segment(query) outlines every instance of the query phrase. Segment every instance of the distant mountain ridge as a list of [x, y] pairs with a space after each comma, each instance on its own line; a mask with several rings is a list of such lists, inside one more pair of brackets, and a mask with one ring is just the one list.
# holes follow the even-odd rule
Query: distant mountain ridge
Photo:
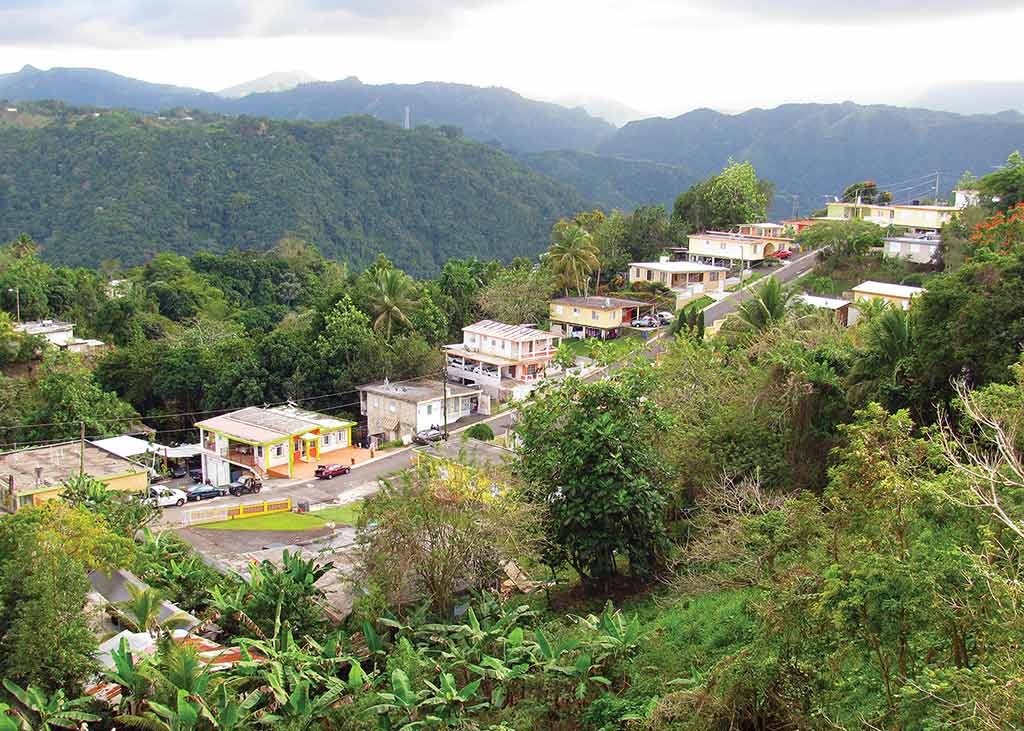
[[779, 217], [792, 213], [794, 196], [799, 196], [798, 210], [804, 213], [822, 206], [825, 196], [840, 194], [847, 183], [870, 178], [885, 187], [892, 182], [897, 201], [932, 196], [933, 173], [940, 172], [940, 192], [948, 191], [966, 168], [980, 175], [1005, 160], [1009, 153], [1024, 146], [1024, 117], [1018, 113], [964, 116], [944, 112], [879, 105], [864, 106], [848, 102], [837, 104], [786, 104], [773, 109], [753, 109], [737, 115], [727, 115], [704, 108], [671, 119], [655, 118], [629, 123], [597, 147], [597, 153], [683, 166], [700, 178], [719, 171], [730, 158], [751, 161], [760, 175], [776, 184], [776, 205], [772, 215]]
[[72, 105], [120, 108], [153, 113], [176, 107], [188, 107], [215, 113], [262, 116], [278, 119], [324, 121], [363, 113], [402, 126], [408, 107], [412, 125], [452, 125], [461, 128], [468, 138], [523, 152], [569, 148], [591, 149], [614, 132], [614, 126], [579, 109], [568, 109], [556, 104], [531, 100], [502, 87], [483, 88], [462, 84], [434, 82], [374, 85], [364, 84], [354, 77], [332, 82], [304, 83], [288, 90], [249, 93], [234, 100], [199, 90], [145, 82], [94, 69], [55, 68], [45, 72], [28, 66], [18, 72], [0, 76], [0, 98], [15, 101], [58, 100]]
[[311, 83], [319, 81], [316, 77], [302, 70], [295, 70], [291, 71], [274, 72], [264, 76], [218, 91], [217, 95], [226, 98], [240, 98], [255, 93], [286, 91], [305, 83]]
[[929, 88], [915, 100], [915, 104], [925, 108], [964, 114], [992, 114], [1009, 110], [1024, 112], [1024, 81], [993, 82], [973, 81], [944, 83]]

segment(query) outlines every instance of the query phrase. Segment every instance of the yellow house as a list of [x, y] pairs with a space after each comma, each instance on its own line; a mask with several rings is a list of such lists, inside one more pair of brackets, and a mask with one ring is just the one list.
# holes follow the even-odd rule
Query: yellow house
[[290, 404], [271, 408], [249, 407], [195, 423], [200, 431], [200, 451], [203, 479], [216, 486], [231, 483], [235, 473], [248, 471], [262, 477], [294, 478], [311, 476], [317, 462], [347, 462], [357, 455], [352, 448], [352, 429], [355, 423], [312, 411], [304, 410]]
[[862, 220], [882, 226], [899, 226], [918, 231], [938, 231], [955, 217], [961, 209], [955, 206], [921, 205], [885, 205], [838, 202], [827, 203], [827, 215], [822, 220]]
[[560, 336], [581, 338], [590, 337], [609, 339], [617, 337], [623, 327], [628, 327], [629, 323], [642, 311], [650, 308], [650, 304], [640, 301], [599, 296], [565, 297], [552, 300], [549, 305], [549, 318], [552, 332]]
[[70, 441], [63, 443], [26, 449], [0, 454], [0, 509], [13, 513], [23, 507], [36, 505], [60, 495], [65, 481], [76, 477], [83, 472], [103, 483], [113, 490], [129, 492], [144, 492], [149, 486], [149, 472], [146, 467], [121, 457], [90, 442]]
[[868, 280], [851, 289], [854, 302], [870, 300], [881, 300], [889, 303], [904, 310], [908, 310], [913, 299], [925, 292], [924, 288], [879, 282]]

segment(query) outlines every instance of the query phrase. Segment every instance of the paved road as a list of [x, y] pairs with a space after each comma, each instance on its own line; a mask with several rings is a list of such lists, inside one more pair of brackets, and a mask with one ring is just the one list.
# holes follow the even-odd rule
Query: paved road
[[[728, 297], [710, 306], [704, 311], [705, 321], [708, 326], [717, 321], [736, 311], [740, 303], [752, 297], [751, 289], [747, 288]], [[789, 282], [801, 274], [811, 269], [817, 262], [817, 251], [810, 251], [802, 254], [794, 258], [785, 266], [775, 271], [770, 275], [781, 283]]]

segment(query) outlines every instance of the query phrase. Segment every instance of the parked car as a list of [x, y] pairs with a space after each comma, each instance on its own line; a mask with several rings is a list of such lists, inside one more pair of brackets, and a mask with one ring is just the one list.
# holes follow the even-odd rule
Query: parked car
[[194, 483], [200, 483], [203, 481], [202, 470], [199, 468], [193, 468], [188, 471], [188, 474], [192, 479]]
[[239, 480], [228, 484], [228, 493], [233, 496], [238, 496], [246, 494], [258, 494], [262, 488], [262, 482], [259, 478], [251, 476], [245, 476]]
[[791, 258], [792, 252], [787, 250], [780, 250], [773, 255], [779, 259], [786, 259]]
[[187, 492], [187, 500], [191, 502], [220, 497], [228, 494], [228, 490], [220, 486], [206, 485], [196, 485], [189, 488]]
[[649, 315], [645, 315], [633, 320], [630, 324], [633, 328], [655, 328], [660, 326], [660, 323], [658, 319]]
[[439, 429], [431, 428], [417, 433], [413, 438], [413, 442], [420, 445], [425, 445], [432, 442], [442, 441], [443, 437], [443, 434]]
[[351, 466], [340, 464], [328, 464], [326, 465], [318, 465], [315, 470], [315, 476], [319, 479], [332, 479], [337, 476], [347, 474], [351, 472]]
[[675, 319], [673, 313], [666, 311], [661, 311], [656, 313], [656, 317], [661, 325], [666, 325], [670, 323]]
[[[184, 478], [190, 474], [190, 470], [186, 466], [180, 465], [172, 465], [170, 468], [170, 474], [172, 478], [177, 479]], [[200, 474], [201, 476], [201, 469]]]
[[148, 496], [145, 500], [154, 506], [162, 508], [172, 506], [183, 506], [188, 500], [188, 496], [181, 490], [174, 488], [158, 486], [150, 488]]

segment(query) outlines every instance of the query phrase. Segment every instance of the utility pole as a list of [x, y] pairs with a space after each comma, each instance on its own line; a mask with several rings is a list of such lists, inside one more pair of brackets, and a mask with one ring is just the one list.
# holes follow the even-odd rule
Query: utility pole
[[448, 439], [448, 408], [447, 410], [448, 395], [447, 355], [445, 356], [445, 362], [442, 366], [441, 374], [442, 380], [442, 433], [444, 441]]
[[791, 218], [796, 219], [799, 214], [799, 194], [793, 194], [793, 202], [792, 213]]
[[80, 421], [80, 476], [84, 476], [85, 452], [85, 426], [84, 421]]
[[941, 174], [938, 170], [936, 173], [935, 186], [934, 205], [939, 205], [939, 199], [940, 177]]

